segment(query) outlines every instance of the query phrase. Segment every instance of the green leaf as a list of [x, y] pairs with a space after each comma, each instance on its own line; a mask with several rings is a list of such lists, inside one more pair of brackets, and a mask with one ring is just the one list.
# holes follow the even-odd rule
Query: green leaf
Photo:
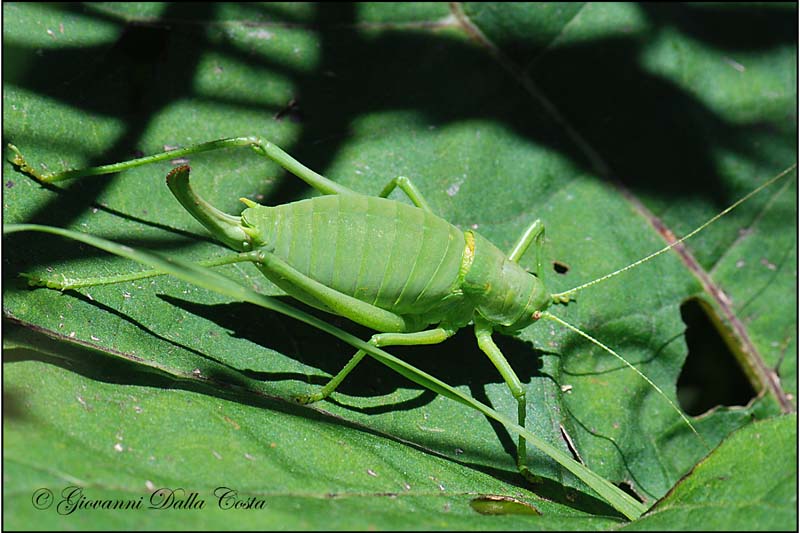
[[[514, 495], [548, 515], [549, 527], [609, 527], [619, 520], [594, 516], [532, 495], [529, 491], [359, 425], [349, 424], [335, 416], [248, 393], [229, 393], [194, 383], [157, 379], [133, 365], [121, 366], [85, 351], [69, 371], [50, 358], [17, 349], [11, 352], [4, 378], [5, 392], [12, 398], [4, 417], [7, 521], [22, 527], [92, 529], [100, 522], [111, 528], [173, 529], [282, 528], [338, 529], [408, 527], [422, 522], [436, 529], [518, 527], [519, 516], [483, 516], [471, 510], [470, 501], [487, 494]], [[108, 500], [139, 506], [124, 510], [92, 507]], [[34, 385], [43, 380], [52, 385], [44, 389]]]
[[795, 530], [797, 526], [797, 471], [786, 466], [797, 464], [797, 415], [789, 415], [752, 424], [733, 433], [711, 454], [695, 467], [689, 475], [683, 479], [643, 518], [626, 528], [644, 530], [691, 529], [699, 523], [712, 530]]
[[[556, 293], [620, 268], [666, 244], [653, 222], [683, 235], [796, 160], [796, 37], [791, 6], [715, 5], [696, 6], [467, 4], [450, 8], [445, 4], [270, 5], [95, 4], [77, 7], [5, 3], [4, 136], [35, 163], [53, 169], [99, 164], [227, 136], [263, 134], [311, 168], [353, 189], [374, 194], [395, 175], [411, 176], [437, 214], [465, 229], [473, 227], [505, 250], [537, 216], [547, 224], [546, 280]], [[139, 267], [62, 239], [19, 234], [5, 238], [4, 314], [24, 335], [5, 330], [7, 346], [26, 346], [5, 362], [6, 403], [37, 412], [27, 423], [6, 427], [6, 506], [11, 528], [69, 528], [65, 518], [30, 508], [36, 480], [56, 490], [78, 481], [98, 498], [148, 494], [148, 483], [207, 491], [219, 484], [280, 499], [283, 511], [268, 521], [276, 527], [477, 528], [609, 528], [617, 523], [580, 482], [542, 455], [532, 455], [528, 465], [547, 482], [531, 487], [515, 473], [513, 439], [504, 429], [367, 361], [318, 410], [297, 408], [279, 399], [317, 387], [344, 365], [353, 349], [301, 324], [166, 277], [63, 294], [22, 287], [16, 273], [76, 277], [125, 273]], [[589, 469], [630, 488], [649, 504], [664, 496], [717, 442], [755, 417], [773, 417], [789, 394], [796, 395], [796, 177], [761, 193], [687, 243], [696, 267], [671, 254], [578, 294], [577, 301], [552, 311], [625, 355], [672, 397], [686, 353], [680, 307], [690, 297], [708, 302], [732, 333], [732, 345], [746, 339], [753, 348], [741, 358], [754, 368], [776, 369], [781, 384], [744, 408], [721, 407], [694, 421], [706, 443], [695, 438], [661, 396], [620, 362], [555, 324], [537, 323], [516, 339], [496, 338], [529, 393], [528, 428], [568, 453], [564, 431]], [[45, 189], [5, 164], [3, 220], [68, 227], [188, 261], [227, 254], [176, 203], [163, 184], [167, 163]], [[228, 151], [191, 158], [195, 187], [216, 207], [237, 214], [242, 196], [271, 205], [311, 195], [303, 184], [248, 151]], [[504, 384], [466, 330], [441, 346], [390, 351], [508, 416], [517, 408]], [[321, 431], [332, 431], [350, 446], [345, 464], [369, 465], [398, 460], [412, 480], [413, 498], [321, 498], [387, 479], [355, 471], [332, 474], [342, 448], [322, 442]], [[163, 513], [83, 513], [83, 527], [245, 527], [260, 514], [196, 512], [166, 519]], [[482, 516], [467, 508], [471, 497], [491, 493], [519, 497], [543, 511], [542, 516]], [[446, 505], [418, 487], [416, 480], [445, 479], [439, 468], [449, 471], [468, 495]], [[169, 469], [114, 450], [117, 431], [169, 458]], [[254, 269], [239, 264], [219, 270], [266, 295], [280, 293]], [[165, 406], [158, 414], [122, 415], [127, 392]], [[247, 421], [245, 442], [229, 439], [219, 404]], [[243, 453], [265, 458], [272, 443], [290, 442], [280, 462], [255, 466]], [[331, 322], [367, 339], [369, 333], [335, 317]], [[87, 412], [77, 396], [108, 407]], [[208, 449], [236, 459], [222, 466]], [[555, 261], [569, 268], [564, 275], [550, 270]], [[710, 274], [711, 285], [697, 282], [697, 272]], [[534, 493], [558, 504], [545, 509]], [[295, 499], [306, 487], [317, 497]], [[380, 493], [403, 491], [387, 483]]]
[[[58, 228], [26, 224], [4, 225], [4, 234], [26, 231], [36, 231], [63, 236], [154, 268], [157, 272], [169, 275], [236, 300], [253, 304], [297, 320], [346, 342], [353, 347], [366, 352], [375, 359], [404, 377], [430, 391], [441, 395], [485, 415], [526, 440], [528, 444], [536, 448], [580, 479], [610, 505], [629, 519], [638, 518], [646, 509], [640, 503], [557, 448], [550, 445], [517, 423], [430, 375], [374, 346], [313, 316], [285, 304], [273, 298], [267, 297], [245, 287], [208, 268], [140, 251], [89, 235]], [[192, 371], [196, 376], [199, 371]]]

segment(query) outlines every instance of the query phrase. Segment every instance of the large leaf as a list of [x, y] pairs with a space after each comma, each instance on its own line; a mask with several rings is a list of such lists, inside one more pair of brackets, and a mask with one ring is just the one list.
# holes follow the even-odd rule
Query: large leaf
[[[354, 189], [373, 194], [397, 174], [411, 177], [440, 216], [463, 228], [474, 227], [505, 250], [535, 217], [547, 224], [547, 280], [555, 293], [630, 263], [665, 244], [664, 233], [684, 234], [795, 161], [796, 35], [790, 8], [749, 6], [519, 5], [205, 5], [159, 4], [67, 6], [4, 4], [4, 135], [34, 162], [55, 169], [116, 161], [174, 146], [240, 134], [263, 134], [315, 170]], [[77, 527], [435, 527], [606, 528], [610, 511], [545, 456], [533, 454], [529, 466], [547, 481], [532, 487], [515, 474], [513, 439], [479, 415], [407, 382], [369, 360], [328, 401], [310, 410], [280, 400], [318, 385], [344, 365], [352, 349], [302, 325], [166, 277], [63, 294], [23, 288], [16, 273], [80, 277], [126, 272], [139, 267], [60, 239], [23, 235], [6, 238], [4, 312], [15, 328], [6, 327], [5, 400], [13, 409], [4, 421], [5, 493], [9, 527], [70, 527], [63, 517], [31, 508], [31, 494], [38, 488], [91, 487], [90, 499], [137, 498], [160, 486], [196, 490], [208, 498], [218, 484], [266, 498], [272, 514], [204, 511], [173, 518], [145, 513], [83, 512]], [[553, 311], [619, 351], [672, 397], [686, 352], [680, 308], [685, 299], [701, 298], [721, 317], [750, 367], [776, 369], [783, 382], [745, 408], [720, 408], [694, 421], [703, 439], [691, 433], [661, 395], [613, 357], [553, 323], [536, 323], [516, 339], [496, 339], [527, 387], [529, 428], [565, 450], [565, 432], [586, 465], [616, 483], [624, 483], [648, 503], [660, 498], [721, 439], [756, 416], [776, 414], [796, 390], [796, 181], [791, 176], [760, 194], [691, 240], [683, 257], [673, 253], [578, 294], [577, 301]], [[68, 227], [190, 260], [226, 253], [178, 206], [163, 184], [169, 164], [44, 188], [5, 165], [3, 219]], [[273, 205], [312, 194], [303, 184], [246, 150], [192, 157], [194, 184], [214, 205], [235, 214], [242, 196]], [[391, 351], [505, 413], [515, 413], [514, 400], [467, 330], [441, 346]], [[467, 504], [480, 493], [510, 496], [532, 502], [544, 515], [479, 516]], [[280, 292], [248, 265], [220, 269], [268, 295]], [[556, 262], [569, 268], [564, 275], [550, 269]]]
[[[735, 432], [704, 460], [643, 518], [626, 528], [643, 530], [692, 529], [700, 520], [705, 528], [719, 530], [793, 530], [797, 528], [797, 471], [785, 466], [797, 463], [797, 416], [793, 415], [757, 422]], [[742, 468], [741, 448], [747, 448], [750, 468]]]

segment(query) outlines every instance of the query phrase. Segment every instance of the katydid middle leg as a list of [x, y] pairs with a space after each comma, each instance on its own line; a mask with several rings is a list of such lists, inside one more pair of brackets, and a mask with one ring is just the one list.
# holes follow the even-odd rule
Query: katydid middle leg
[[424, 198], [422, 194], [413, 183], [411, 179], [403, 176], [400, 176], [390, 181], [379, 194], [379, 197], [387, 198], [392, 191], [396, 188], [400, 188], [416, 206], [430, 213], [433, 212], [426, 200]]
[[[439, 327], [432, 329], [418, 332], [406, 333], [380, 333], [372, 336], [369, 343], [377, 347], [404, 345], [428, 345], [441, 343], [453, 335], [456, 331], [449, 328]], [[319, 401], [329, 396], [341, 383], [349, 373], [353, 370], [367, 353], [359, 349], [341, 371], [336, 374], [333, 378], [316, 393], [298, 396], [294, 399], [300, 403], [306, 404]]]
[[540, 219], [535, 219], [520, 236], [512, 248], [508, 255], [508, 260], [518, 263], [531, 244], [534, 243], [535, 257], [535, 275], [541, 279], [543, 274], [542, 259], [542, 250], [544, 242], [544, 225]]

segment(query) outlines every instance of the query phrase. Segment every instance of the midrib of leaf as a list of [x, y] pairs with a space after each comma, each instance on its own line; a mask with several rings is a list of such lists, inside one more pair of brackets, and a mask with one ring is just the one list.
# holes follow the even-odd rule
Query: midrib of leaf
[[454, 15], [469, 38], [483, 48], [508, 72], [518, 81], [522, 87], [554, 120], [561, 127], [589, 161], [594, 171], [601, 177], [610, 177], [610, 167], [600, 155], [566, 119], [557, 108], [539, 89], [523, 68], [505, 54], [472, 23], [461, 7], [460, 3], [452, 3], [451, 8]]

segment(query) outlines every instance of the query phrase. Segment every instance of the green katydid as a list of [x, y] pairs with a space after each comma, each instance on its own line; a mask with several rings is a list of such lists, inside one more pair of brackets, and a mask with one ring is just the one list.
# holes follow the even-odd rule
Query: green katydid
[[[380, 332], [371, 338], [367, 347], [362, 345], [347, 365], [319, 391], [297, 399], [304, 403], [319, 401], [330, 395], [367, 353], [375, 354], [374, 346], [439, 344], [467, 325], [473, 324], [478, 345], [499, 371], [518, 404], [518, 426], [525, 426], [526, 398], [521, 382], [491, 337], [492, 333], [514, 334], [543, 317], [561, 323], [622, 360], [658, 391], [694, 432], [692, 424], [653, 382], [614, 351], [546, 310], [553, 303], [565, 303], [578, 291], [623, 272], [668, 251], [785, 174], [778, 175], [683, 238], [637, 262], [594, 281], [554, 295], [548, 293], [543, 282], [542, 253], [544, 227], [538, 219], [528, 226], [507, 255], [473, 230], [461, 231], [434, 214], [421, 194], [407, 178], [393, 179], [376, 198], [359, 194], [313, 172], [268, 141], [251, 136], [214, 141], [120, 163], [41, 175], [16, 151], [15, 164], [41, 182], [49, 183], [81, 176], [107, 174], [150, 163], [228, 147], [247, 146], [273, 160], [322, 193], [320, 197], [268, 208], [243, 199], [247, 207], [239, 217], [222, 213], [197, 196], [189, 186], [189, 167], [177, 167], [166, 177], [170, 188], [180, 203], [220, 241], [241, 253], [206, 265], [252, 262], [273, 282], [290, 295], [307, 304], [341, 316]], [[30, 280], [59, 290], [132, 280], [166, 273], [164, 266], [153, 265], [157, 270], [135, 274], [64, 283]], [[521, 258], [532, 245], [537, 257], [532, 275], [518, 264]], [[520, 434], [516, 464], [522, 473], [527, 475], [525, 438]], [[409, 197], [414, 207], [386, 198], [397, 187]]]

